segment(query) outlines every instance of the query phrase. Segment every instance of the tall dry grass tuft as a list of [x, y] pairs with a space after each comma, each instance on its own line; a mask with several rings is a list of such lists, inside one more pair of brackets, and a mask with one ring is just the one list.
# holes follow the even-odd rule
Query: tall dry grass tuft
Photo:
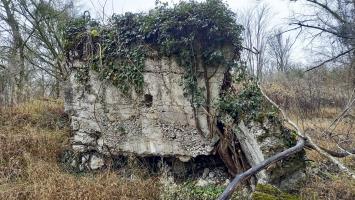
[[17, 199], [20, 197], [27, 199], [108, 199], [158, 199], [160, 193], [158, 184], [159, 182], [153, 179], [132, 181], [119, 177], [115, 172], [109, 171], [96, 174], [76, 175], [64, 173], [59, 167], [51, 163], [40, 161], [30, 163], [27, 169], [28, 176], [25, 182], [20, 181], [16, 184], [5, 186], [5, 191], [0, 193], [0, 197], [4, 199]]
[[351, 200], [355, 199], [355, 182], [351, 180], [346, 176], [334, 177], [323, 178], [319, 176], [311, 176], [305, 184], [301, 189], [300, 193], [301, 199], [308, 200]]
[[15, 199], [123, 199], [159, 199], [160, 191], [159, 181], [153, 177], [149, 177], [143, 180], [138, 178], [131, 180], [118, 175], [115, 171], [108, 170], [104, 172], [96, 174], [70, 174], [61, 169], [58, 160], [58, 156], [64, 149], [68, 148], [69, 138], [68, 120], [63, 110], [63, 102], [51, 100], [41, 101], [37, 100], [14, 107], [10, 108], [2, 108], [0, 111], [0, 199], [4, 199], [8, 200]]
[[63, 102], [59, 100], [52, 100], [46, 99], [48, 100], [35, 100], [12, 107], [7, 107], [0, 110], [2, 114], [0, 120], [0, 124], [5, 125], [15, 125], [15, 127], [19, 127], [29, 125], [32, 127], [36, 127], [40, 128], [56, 130], [65, 128], [69, 127], [67, 125], [68, 120], [63, 108]]

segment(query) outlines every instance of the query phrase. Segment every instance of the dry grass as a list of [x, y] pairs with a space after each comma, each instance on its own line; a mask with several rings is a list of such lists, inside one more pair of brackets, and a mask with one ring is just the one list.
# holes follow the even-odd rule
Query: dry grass
[[131, 180], [119, 176], [116, 172], [109, 170], [96, 174], [71, 174], [64, 171], [59, 167], [58, 158], [61, 151], [68, 147], [69, 131], [66, 127], [67, 120], [63, 111], [63, 103], [59, 101], [34, 101], [12, 108], [2, 108], [0, 111], [0, 199], [70, 199], [158, 199], [160, 192], [159, 182], [155, 178], [139, 179]]
[[315, 175], [308, 178], [306, 183], [303, 187], [301, 191], [301, 199], [310, 200], [343, 200], [341, 199], [351, 200], [355, 199], [355, 182], [349, 179], [348, 177], [344, 176], [336, 177], [338, 176], [330, 177], [327, 179]]

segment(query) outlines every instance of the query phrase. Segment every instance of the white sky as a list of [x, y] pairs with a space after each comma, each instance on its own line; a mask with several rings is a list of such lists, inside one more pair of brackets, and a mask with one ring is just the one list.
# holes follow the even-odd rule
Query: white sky
[[[155, 0], [81, 0], [80, 2], [82, 3], [84, 8], [90, 11], [97, 16], [97, 15], [102, 13], [102, 9], [106, 1], [105, 11], [106, 15], [111, 17], [112, 13], [137, 12], [142, 12], [147, 11], [152, 8], [154, 8]], [[232, 10], [236, 11], [246, 9], [254, 6], [261, 3], [267, 3], [271, 8], [274, 13], [283, 18], [288, 17], [290, 13], [289, 11], [293, 9], [294, 7], [298, 7], [298, 3], [290, 2], [290, 0], [225, 0], [228, 4]], [[162, 2], [168, 2], [169, 4], [178, 3], [180, 0], [162, 0]], [[197, 1], [203, 1], [199, 0]]]
[[[153, 8], [155, 4], [155, 0], [79, 0], [84, 10], [89, 10], [92, 16], [102, 19], [103, 7], [105, 7], [105, 14], [106, 18], [111, 16], [114, 13], [137, 12], [145, 12]], [[268, 20], [271, 22], [271, 27], [278, 26], [287, 26], [287, 18], [291, 16], [293, 12], [302, 12], [304, 8], [300, 3], [296, 2], [292, 2], [289, 0], [225, 0], [231, 9], [238, 14], [239, 11], [242, 11], [255, 6], [258, 4], [266, 3], [270, 8], [273, 15], [272, 19]], [[297, 60], [298, 63], [305, 63], [305, 59], [306, 60], [303, 47], [306, 46], [300, 41], [295, 44], [293, 56], [293, 60]], [[169, 4], [178, 3], [180, 0], [162, 0], [162, 2], [168, 2]], [[202, 0], [196, 0], [199, 1], [204, 1]]]

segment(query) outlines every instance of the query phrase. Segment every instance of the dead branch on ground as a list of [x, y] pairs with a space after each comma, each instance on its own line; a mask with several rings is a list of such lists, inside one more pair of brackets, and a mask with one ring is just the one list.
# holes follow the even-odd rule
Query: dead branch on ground
[[222, 194], [218, 199], [219, 200], [225, 200], [229, 199], [239, 184], [243, 181], [254, 175], [264, 169], [271, 164], [281, 160], [301, 151], [305, 146], [305, 139], [302, 137], [300, 137], [296, 145], [295, 146], [275, 155], [263, 161], [259, 164], [240, 174], [236, 176], [233, 180], [227, 187]]

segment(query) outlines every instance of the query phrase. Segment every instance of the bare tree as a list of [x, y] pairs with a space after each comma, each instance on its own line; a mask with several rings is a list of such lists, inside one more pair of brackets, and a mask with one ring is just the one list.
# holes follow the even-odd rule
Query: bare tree
[[268, 52], [271, 59], [275, 64], [278, 71], [285, 72], [289, 69], [290, 65], [290, 58], [291, 54], [292, 44], [290, 37], [288, 37], [284, 38], [284, 35], [280, 28], [274, 32], [274, 34], [269, 38], [268, 43], [268, 48], [269, 52]]
[[30, 25], [26, 31], [31, 33], [29, 41], [25, 46], [28, 51], [26, 58], [31, 64], [41, 70], [45, 71], [47, 74], [55, 79], [55, 96], [59, 98], [60, 92], [60, 82], [66, 79], [68, 71], [64, 62], [65, 58], [64, 51], [64, 44], [63, 37], [65, 24], [70, 18], [70, 12], [72, 8], [72, 2], [59, 1], [31, 0], [20, 0], [20, 13]]
[[244, 28], [245, 29], [243, 33], [244, 41], [244, 47], [249, 50], [244, 52], [244, 59], [247, 61], [250, 73], [255, 74], [258, 79], [262, 79], [262, 74], [263, 68], [266, 62], [266, 56], [265, 54], [266, 50], [267, 40], [269, 36], [269, 21], [271, 14], [269, 6], [265, 4], [261, 4], [245, 12], [240, 16], [240, 20]]
[[[50, 0], [0, 0], [0, 37], [2, 38], [0, 43], [2, 52], [0, 59], [1, 64], [2, 86], [1, 90], [2, 96], [2, 102], [6, 102], [12, 104], [23, 101], [25, 97], [34, 96], [29, 92], [30, 85], [37, 81], [41, 82], [45, 79], [49, 83], [54, 83], [53, 92], [57, 98], [60, 94], [60, 82], [66, 79], [68, 72], [65, 63], [63, 33], [64, 35], [65, 25], [75, 13], [73, 6], [73, 0], [62, 0], [58, 1]], [[40, 84], [43, 86], [49, 84]]]
[[25, 72], [26, 68], [25, 63], [25, 53], [24, 46], [25, 42], [21, 33], [20, 25], [15, 12], [16, 8], [14, 1], [8, 0], [0, 0], [0, 7], [2, 12], [0, 12], [0, 20], [4, 22], [8, 28], [4, 28], [3, 31], [6, 31], [9, 36], [11, 41], [9, 45], [9, 49], [8, 54], [6, 61], [8, 66], [7, 68], [12, 76], [12, 81], [15, 87], [13, 87], [11, 97], [10, 103], [15, 103], [20, 101], [23, 96], [23, 92], [25, 85]]

